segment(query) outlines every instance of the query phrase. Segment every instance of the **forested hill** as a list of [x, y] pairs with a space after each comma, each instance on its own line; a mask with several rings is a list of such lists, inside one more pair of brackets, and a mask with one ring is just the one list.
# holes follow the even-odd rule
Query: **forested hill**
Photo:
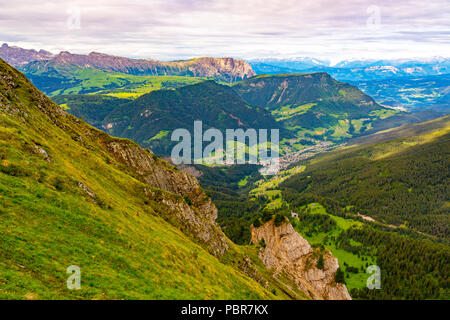
[[380, 108], [372, 98], [365, 94], [356, 87], [333, 79], [330, 75], [324, 72], [317, 73], [301, 73], [270, 75], [260, 75], [238, 82], [233, 86], [234, 90], [250, 104], [262, 106], [272, 109], [279, 108], [286, 105], [298, 106], [308, 103], [316, 103], [321, 111], [328, 113], [340, 113], [344, 109], [352, 117], [364, 115], [373, 110]]
[[104, 129], [111, 134], [132, 139], [144, 146], [149, 147], [158, 154], [169, 154], [174, 144], [169, 137], [172, 131], [178, 128], [184, 128], [193, 133], [194, 120], [202, 120], [204, 130], [212, 127], [221, 130], [225, 134], [225, 129], [249, 128], [260, 129], [270, 129], [279, 128], [281, 136], [289, 136], [289, 132], [281, 127], [269, 112], [260, 107], [248, 105], [245, 101], [235, 94], [232, 89], [227, 86], [221, 85], [213, 81], [205, 81], [200, 83], [177, 88], [173, 90], [159, 90], [148, 93], [128, 103], [115, 108], [103, 121]]
[[357, 135], [371, 129], [377, 119], [390, 117], [398, 111], [385, 108], [377, 103], [369, 96], [365, 94], [355, 86], [335, 80], [328, 74], [324, 72], [305, 74], [293, 74], [261, 75], [238, 82], [233, 85], [233, 90], [249, 104], [261, 106], [267, 108], [282, 125], [301, 137], [313, 138], [318, 140], [337, 141]]
[[351, 206], [353, 211], [369, 216], [379, 221], [397, 226], [403, 226], [448, 240], [450, 235], [450, 204], [449, 200], [450, 190], [450, 115], [440, 119], [416, 125], [414, 131], [404, 127], [398, 130], [412, 134], [400, 138], [393, 132], [385, 135], [388, 140], [390, 135], [393, 139], [362, 146], [353, 146], [318, 158], [310, 161], [305, 172], [295, 176], [282, 184], [283, 192], [287, 197], [294, 195], [299, 196], [309, 194], [330, 198], [344, 207]]

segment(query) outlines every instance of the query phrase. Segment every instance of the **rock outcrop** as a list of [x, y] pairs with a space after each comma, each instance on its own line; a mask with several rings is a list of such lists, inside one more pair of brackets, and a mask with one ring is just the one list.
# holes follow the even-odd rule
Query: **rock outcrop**
[[190, 63], [189, 70], [193, 76], [199, 76], [217, 78], [222, 79], [228, 82], [233, 82], [249, 78], [256, 75], [251, 66], [246, 61], [232, 58], [224, 58], [203, 57], [185, 61], [184, 63]]
[[[184, 171], [180, 171], [166, 161], [159, 159], [151, 152], [143, 149], [136, 144], [128, 140], [114, 140], [106, 144], [107, 150], [118, 160], [123, 163], [136, 174], [139, 179], [149, 186], [156, 189], [146, 189], [144, 193], [152, 199], [157, 198], [163, 204], [174, 219], [169, 219], [179, 228], [185, 233], [190, 235], [205, 246], [209, 252], [217, 256], [223, 255], [228, 248], [228, 240], [216, 222], [217, 214], [217, 209], [211, 200], [200, 186], [197, 180], [190, 174]], [[158, 194], [158, 189], [163, 190], [175, 195], [181, 196], [181, 198], [174, 197], [162, 194]]]
[[324, 262], [324, 269], [317, 268], [317, 264], [318, 256], [308, 242], [295, 231], [290, 223], [283, 223], [277, 228], [272, 220], [257, 228], [252, 227], [252, 242], [257, 245], [263, 238], [266, 245], [260, 248], [259, 257], [268, 269], [274, 272], [274, 276], [282, 275], [287, 277], [295, 283], [299, 289], [312, 299], [347, 300], [351, 298], [344, 284], [334, 282], [335, 274], [339, 266], [337, 259], [328, 252], [323, 254]]

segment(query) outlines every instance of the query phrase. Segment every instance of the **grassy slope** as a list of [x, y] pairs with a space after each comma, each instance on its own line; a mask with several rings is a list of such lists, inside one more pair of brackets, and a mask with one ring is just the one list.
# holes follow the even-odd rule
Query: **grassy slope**
[[[127, 169], [104, 152], [103, 143], [110, 138], [68, 115], [60, 117], [64, 130], [53, 124], [57, 107], [35, 90], [26, 79], [0, 60], [0, 96], [1, 100], [0, 133], [0, 298], [117, 299], [125, 298], [180, 299], [201, 299], [272, 298], [270, 293], [229, 265], [225, 265], [165, 220], [165, 213], [158, 200], [145, 198], [142, 193], [145, 185], [131, 176]], [[81, 290], [71, 291], [66, 288], [66, 268], [71, 265], [80, 265], [82, 275]], [[78, 181], [86, 185], [97, 195], [95, 202], [78, 186]], [[36, 105], [47, 103], [49, 114], [45, 115]], [[34, 150], [37, 145], [48, 153], [49, 159]]]
[[93, 68], [82, 68], [70, 65], [66, 66], [54, 66], [47, 70], [25, 70], [26, 75], [35, 83], [40, 90], [50, 96], [74, 94], [86, 94], [91, 93], [104, 94], [120, 98], [132, 99], [149, 92], [165, 88], [174, 88], [190, 84], [194, 84], [206, 80], [206, 78], [196, 77], [174, 76], [139, 76], [116, 72], [109, 72], [100, 70]]

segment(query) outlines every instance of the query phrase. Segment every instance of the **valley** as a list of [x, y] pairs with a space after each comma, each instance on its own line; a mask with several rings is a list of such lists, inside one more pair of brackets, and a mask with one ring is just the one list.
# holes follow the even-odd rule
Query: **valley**
[[[24, 75], [0, 60], [0, 143], [0, 184], [2, 227], [1, 268], [8, 271], [0, 276], [1, 298], [52, 299], [56, 297], [83, 299], [355, 299], [449, 299], [449, 249], [448, 160], [450, 120], [448, 114], [446, 61], [438, 73], [424, 66], [419, 80], [387, 77], [377, 62], [369, 67], [360, 62], [332, 67], [321, 61], [273, 62], [258, 63], [229, 58], [202, 58], [165, 62], [148, 59], [133, 59], [94, 53], [83, 55], [62, 52], [58, 55], [3, 46], [8, 58]], [[203, 164], [172, 166], [169, 155], [175, 143], [170, 134], [179, 127], [192, 131], [195, 120], [201, 120], [205, 129], [216, 128], [224, 134], [227, 129], [278, 129], [280, 133], [280, 171], [272, 176], [261, 175], [262, 164], [227, 165]], [[82, 265], [88, 286], [70, 293], [60, 285], [66, 264]], [[381, 291], [367, 289], [368, 266], [377, 265], [382, 269]], [[395, 66], [401, 73], [411, 66]], [[292, 260], [290, 254], [302, 252]]]
[[[274, 214], [287, 217], [298, 232], [314, 247], [329, 251], [337, 257], [350, 293], [353, 298], [375, 299], [394, 299], [403, 296], [411, 298], [438, 297], [446, 300], [449, 294], [446, 280], [449, 272], [446, 262], [450, 257], [448, 249], [448, 233], [449, 217], [447, 181], [449, 120], [449, 116], [438, 119], [390, 130], [355, 140], [355, 144], [350, 144], [299, 163], [271, 178], [258, 177], [256, 173], [244, 173], [248, 182], [244, 185], [238, 183], [219, 186], [200, 176], [200, 181], [211, 194], [219, 209], [219, 223], [234, 242], [245, 243], [250, 235], [243, 230], [263, 223]], [[366, 285], [367, 276], [366, 268], [375, 263], [386, 272], [382, 284], [386, 289], [379, 292], [367, 290]], [[407, 281], [409, 272], [415, 272], [413, 284]], [[422, 259], [413, 266], [409, 259]], [[444, 167], [436, 169], [436, 163], [440, 163]], [[434, 182], [425, 181], [425, 175]], [[227, 195], [233, 193], [236, 201]], [[399, 252], [404, 248], [409, 254]], [[403, 274], [397, 268], [401, 265]], [[415, 170], [418, 165], [422, 170]]]
[[303, 73], [326, 72], [339, 81], [347, 82], [357, 86], [365, 93], [374, 98], [379, 104], [409, 111], [421, 111], [429, 109], [448, 114], [448, 98], [450, 66], [450, 60], [446, 58], [436, 58], [420, 60], [406, 60], [402, 59], [394, 60], [354, 60], [342, 61], [333, 65], [328, 61], [305, 57], [297, 59], [272, 59], [252, 60], [248, 61], [257, 74], [273, 74], [303, 72]]

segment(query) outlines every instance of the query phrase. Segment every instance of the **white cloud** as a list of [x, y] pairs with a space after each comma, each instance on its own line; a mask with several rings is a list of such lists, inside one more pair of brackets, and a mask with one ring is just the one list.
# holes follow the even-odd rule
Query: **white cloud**
[[[18, 0], [12, 1], [0, 0], [0, 41], [32, 48], [41, 48], [55, 52], [63, 50], [82, 53], [97, 51], [118, 55], [164, 59], [183, 58], [208, 55], [250, 58], [259, 57], [272, 57], [311, 56], [334, 59], [355, 58], [450, 56], [450, 16], [448, 0], [420, 1], [389, 1], [287, 0], [283, 1], [265, 0], [169, 0], [96, 1], [92, 0], [39, 2]], [[80, 11], [79, 29], [67, 21], [77, 21], [73, 15]], [[379, 9], [379, 19], [374, 19], [374, 6]], [[380, 25], [374, 29], [372, 22], [380, 20]]]

